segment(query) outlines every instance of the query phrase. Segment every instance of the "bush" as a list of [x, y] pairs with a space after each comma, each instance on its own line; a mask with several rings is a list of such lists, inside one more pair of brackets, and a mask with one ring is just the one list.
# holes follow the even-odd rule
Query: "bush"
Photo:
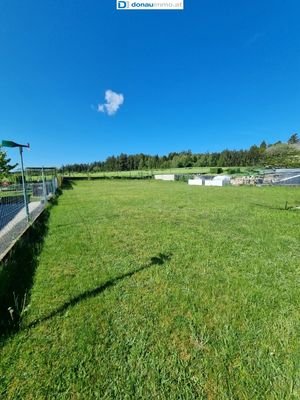
[[230, 168], [227, 170], [228, 174], [233, 174], [240, 173], [240, 171], [241, 173], [240, 168]]
[[210, 173], [215, 174], [220, 174], [224, 171], [223, 170], [221, 167], [211, 167], [210, 169]]
[[175, 180], [178, 181], [186, 182], [187, 183], [189, 179], [191, 179], [195, 176], [191, 174], [183, 174], [181, 175], [176, 175]]

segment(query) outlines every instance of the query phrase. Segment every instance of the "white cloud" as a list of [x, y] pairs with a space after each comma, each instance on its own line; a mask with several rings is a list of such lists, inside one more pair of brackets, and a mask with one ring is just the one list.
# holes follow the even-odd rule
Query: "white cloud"
[[98, 107], [98, 112], [101, 112], [106, 113], [110, 116], [115, 114], [118, 110], [120, 106], [124, 103], [124, 98], [123, 94], [119, 94], [110, 90], [106, 90], [105, 94], [105, 98], [106, 102], [103, 104], [99, 104]]

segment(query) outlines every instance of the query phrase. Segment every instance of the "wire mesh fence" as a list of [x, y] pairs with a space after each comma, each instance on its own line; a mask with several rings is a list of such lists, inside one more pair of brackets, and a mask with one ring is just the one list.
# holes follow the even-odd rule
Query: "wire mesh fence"
[[25, 184], [25, 192], [22, 184], [6, 182], [0, 186], [0, 261], [20, 236], [41, 213], [49, 200], [55, 193], [58, 187], [58, 181], [56, 176], [46, 176], [43, 170], [41, 176], [33, 174], [30, 177], [27, 170], [27, 179], [31, 180]]

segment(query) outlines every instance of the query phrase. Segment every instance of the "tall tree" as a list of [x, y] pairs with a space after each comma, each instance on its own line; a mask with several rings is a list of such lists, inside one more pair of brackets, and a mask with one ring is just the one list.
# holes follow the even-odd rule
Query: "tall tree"
[[119, 162], [120, 170], [123, 171], [129, 170], [128, 165], [128, 157], [126, 153], [121, 153], [119, 157]]
[[300, 142], [300, 140], [297, 133], [293, 133], [295, 134], [292, 134], [288, 141], [288, 144], [295, 144]]
[[262, 150], [266, 150], [267, 146], [266, 142], [263, 140], [260, 145], [260, 149]]
[[17, 166], [19, 164], [11, 165], [9, 164], [11, 160], [12, 159], [7, 158], [7, 156], [5, 152], [0, 149], [0, 179], [4, 179], [3, 178], [8, 176], [9, 172]]

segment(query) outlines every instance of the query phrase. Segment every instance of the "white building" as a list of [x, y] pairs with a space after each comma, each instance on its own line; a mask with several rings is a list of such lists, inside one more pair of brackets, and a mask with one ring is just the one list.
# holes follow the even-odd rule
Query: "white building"
[[206, 179], [199, 177], [201, 178], [190, 179], [188, 182], [189, 185], [210, 186], [220, 186], [218, 187], [229, 185], [230, 183], [230, 177], [225, 175], [218, 175], [211, 179]]
[[202, 186], [206, 185], [205, 184], [205, 179], [201, 177], [199, 178], [200, 177], [196, 177], [193, 179], [189, 179], [188, 182], [189, 185]]
[[154, 179], [157, 180], [171, 181], [175, 181], [175, 175], [173, 174], [167, 174], [163, 175], [154, 175]]

